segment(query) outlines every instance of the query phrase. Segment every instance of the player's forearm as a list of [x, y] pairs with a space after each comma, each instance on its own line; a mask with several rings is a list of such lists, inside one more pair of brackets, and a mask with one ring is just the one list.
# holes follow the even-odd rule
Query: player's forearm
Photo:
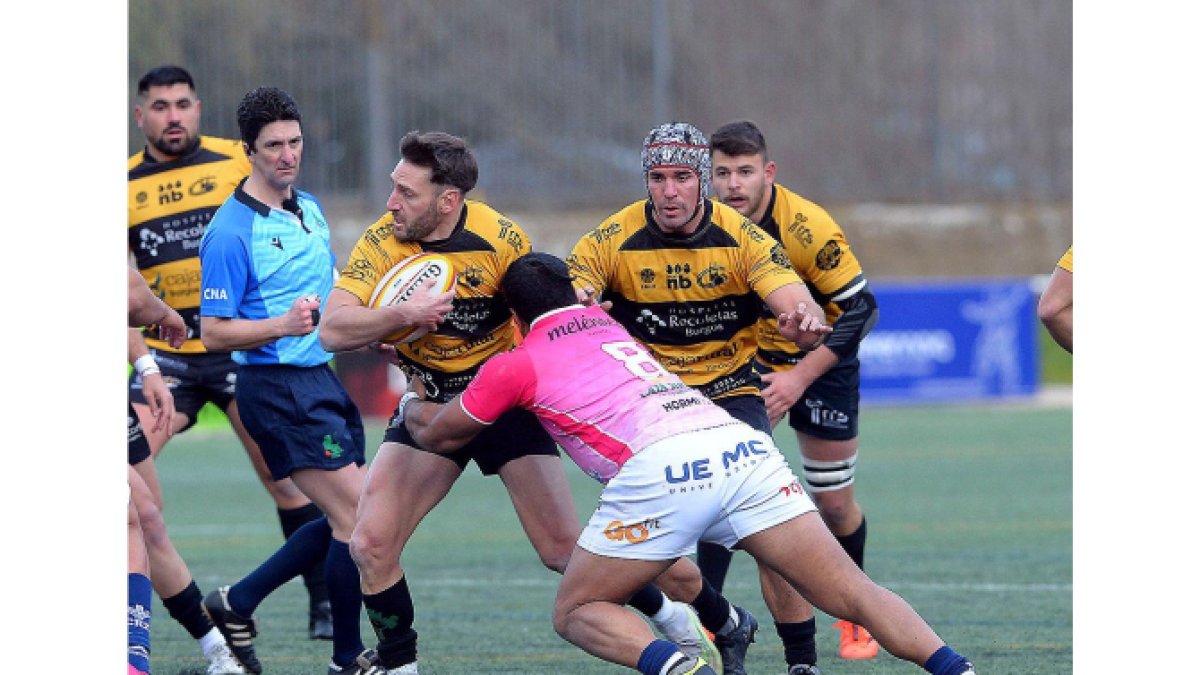
[[1069, 353], [1073, 353], [1073, 306], [1068, 306], [1051, 315], [1042, 317], [1043, 322], [1052, 338], [1065, 350]]
[[335, 306], [329, 305], [319, 327], [319, 338], [323, 349], [330, 352], [341, 352], [355, 350], [376, 342], [396, 331], [400, 327], [392, 327], [385, 321], [381, 321], [383, 309], [374, 310], [363, 306], [353, 306], [349, 305]]
[[216, 351], [248, 350], [268, 344], [284, 336], [283, 316], [256, 320], [201, 316], [201, 328], [202, 342], [207, 350]]
[[131, 363], [135, 362], [139, 357], [149, 354], [149, 349], [145, 343], [141, 330], [136, 328], [128, 328], [128, 361]]

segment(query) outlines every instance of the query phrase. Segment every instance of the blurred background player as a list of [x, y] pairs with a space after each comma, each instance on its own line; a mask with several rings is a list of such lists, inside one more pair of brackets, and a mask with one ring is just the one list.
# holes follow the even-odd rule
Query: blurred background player
[[[129, 656], [131, 673], [145, 673], [149, 671], [151, 592], [152, 585], [161, 597], [188, 598], [187, 604], [177, 601], [172, 616], [196, 639], [209, 662], [205, 675], [237, 675], [245, 672], [231, 656], [224, 639], [202, 611], [200, 591], [193, 582], [189, 571], [168, 537], [159, 506], [149, 485], [159, 486], [146, 436], [138, 417], [130, 406], [128, 416], [128, 479], [130, 490], [128, 543], [129, 549]], [[131, 326], [154, 325], [156, 335], [164, 342], [178, 347], [186, 337], [186, 326], [181, 316], [152, 293], [142, 278], [132, 267], [128, 270], [129, 321]], [[144, 356], [138, 367], [146, 383], [146, 398], [154, 431], [158, 431], [170, 424], [174, 409], [172, 397], [151, 357]]]
[[214, 215], [200, 243], [202, 282], [200, 311], [204, 344], [211, 349], [231, 352], [237, 367], [237, 401], [246, 429], [257, 442], [274, 479], [290, 478], [327, 515], [302, 525], [277, 552], [237, 583], [212, 591], [203, 605], [245, 669], [257, 674], [263, 669], [254, 651], [252, 612], [266, 596], [303, 570], [323, 560], [333, 623], [333, 653], [328, 673], [370, 673], [373, 651], [364, 650], [360, 635], [361, 603], [358, 576], [348, 545], [364, 477], [364, 433], [359, 411], [328, 364], [333, 356], [321, 348], [316, 331], [321, 307], [331, 291], [336, 272], [328, 222], [314, 196], [294, 188], [304, 148], [300, 110], [290, 95], [275, 87], [259, 87], [245, 94], [237, 108], [237, 119], [244, 150], [253, 169]]
[[[186, 341], [177, 349], [149, 334], [144, 340], [140, 330], [131, 330], [130, 345], [135, 359], [150, 353], [174, 395], [177, 411], [170, 426], [150, 432], [142, 380], [136, 370], [130, 377], [130, 397], [147, 433], [147, 440], [155, 458], [170, 437], [193, 426], [201, 409], [210, 401], [224, 413], [245, 449], [262, 484], [273, 499], [285, 539], [306, 522], [321, 517], [319, 509], [288, 479], [273, 481], [258, 447], [242, 425], [235, 400], [236, 366], [227, 352], [206, 351], [199, 334], [200, 266], [198, 255], [200, 238], [213, 214], [251, 169], [239, 141], [200, 135], [201, 106], [192, 76], [180, 66], [164, 65], [148, 70], [138, 82], [134, 118], [145, 137], [145, 150], [128, 158], [128, 245], [134, 262], [153, 291], [184, 317], [189, 329]], [[332, 639], [332, 624], [321, 565], [304, 571], [303, 578], [309, 594], [309, 637], [315, 639]], [[167, 597], [164, 602], [170, 612], [176, 601]]]
[[[645, 623], [619, 605], [635, 590], [692, 550], [700, 538], [743, 549], [813, 597], [826, 612], [870, 625], [893, 654], [938, 675], [974, 675], [972, 664], [944, 643], [903, 599], [873, 582], [849, 559], [831, 535], [770, 436], [737, 420], [670, 373], [601, 308], [579, 306], [566, 264], [549, 254], [529, 253], [513, 263], [503, 277], [503, 290], [525, 336], [520, 346], [486, 362], [464, 392], [445, 405], [415, 400], [397, 415], [418, 441], [435, 452], [453, 452], [512, 408], [532, 411], [584, 472], [605, 484], [599, 502], [572, 555], [555, 600], [554, 625], [561, 636], [595, 656], [633, 668], [646, 675], [716, 674], [701, 660], [687, 658], [670, 642], [655, 639]], [[808, 343], [829, 331], [820, 318], [802, 309], [779, 316], [781, 335]], [[621, 523], [628, 536], [612, 537], [615, 523]]]
[[[823, 519], [852, 560], [862, 569], [867, 529], [864, 513], [854, 494], [854, 480], [858, 451], [859, 386], [858, 345], [878, 320], [875, 298], [842, 229], [823, 208], [775, 182], [776, 164], [770, 160], [764, 136], [753, 122], [742, 119], [717, 128], [710, 139], [714, 189], [720, 201], [734, 208], [782, 244], [794, 269], [823, 308], [833, 332], [812, 350], [803, 351], [779, 334], [774, 313], [764, 305], [760, 314], [756, 363], [766, 385], [762, 393], [773, 426], [786, 414], [798, 438], [805, 480]], [[840, 657], [850, 659], [873, 658], [879, 646], [864, 628], [840, 620]], [[703, 550], [717, 563], [703, 570], [724, 577], [718, 558], [722, 554], [707, 546]]]
[[1073, 353], [1073, 246], [1070, 246], [1060, 259], [1052, 273], [1049, 283], [1039, 299], [1038, 308], [1038, 316], [1054, 340], [1069, 353]]
[[[611, 303], [611, 314], [669, 370], [739, 420], [770, 436], [771, 428], [753, 364], [756, 347], [756, 321], [764, 300], [776, 315], [794, 312], [802, 305], [811, 316], [823, 313], [790, 265], [783, 247], [729, 206], [711, 200], [711, 162], [707, 138], [690, 123], [667, 123], [652, 129], [642, 143], [641, 160], [648, 196], [612, 215], [580, 239], [567, 259], [582, 297]], [[817, 658], [811, 606], [775, 571], [759, 565], [763, 596], [783, 639], [788, 666], [812, 667]], [[757, 620], [743, 609], [738, 633], [717, 637], [726, 673], [742, 674], [746, 647], [757, 629]], [[701, 571], [705, 571], [706, 558], [698, 554]]]

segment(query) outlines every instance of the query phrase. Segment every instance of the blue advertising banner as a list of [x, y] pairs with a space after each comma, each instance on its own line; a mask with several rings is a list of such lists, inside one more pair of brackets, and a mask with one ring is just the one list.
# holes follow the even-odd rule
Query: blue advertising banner
[[943, 282], [871, 282], [880, 310], [880, 320], [860, 346], [862, 402], [946, 402], [1030, 396], [1037, 392], [1039, 355], [1036, 328], [1036, 296], [1028, 279], [992, 279]]

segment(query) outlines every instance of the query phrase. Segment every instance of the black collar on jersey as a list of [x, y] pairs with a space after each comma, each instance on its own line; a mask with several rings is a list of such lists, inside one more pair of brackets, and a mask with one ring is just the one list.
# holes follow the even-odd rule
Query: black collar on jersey
[[[180, 154], [161, 163], [166, 164], [176, 162], [184, 162], [191, 159], [200, 152], [202, 141], [202, 136], [198, 135], [195, 140], [193, 145]], [[155, 159], [148, 151], [148, 148], [144, 148], [142, 161], [146, 163], [159, 163], [159, 160]]]
[[[248, 177], [242, 179], [238, 184], [234, 192], [235, 199], [253, 210], [261, 216], [268, 217], [272, 209], [271, 207], [249, 195], [244, 189], [244, 185]], [[312, 232], [304, 223], [302, 210], [299, 205], [294, 187], [288, 187], [291, 193], [289, 197], [283, 200], [282, 205], [285, 209], [298, 217], [301, 225], [307, 234]]]
[[421, 241], [417, 242], [423, 250], [437, 250], [446, 248], [446, 243], [454, 239], [465, 227], [467, 216], [468, 205], [466, 201], [463, 201], [460, 216], [455, 226], [450, 234], [443, 239], [431, 241]]
[[771, 189], [771, 195], [762, 221], [757, 225], [777, 240], [782, 241], [780, 229], [779, 225], [774, 218], [774, 210], [777, 194], [777, 186], [772, 182]]
[[645, 212], [648, 228], [656, 237], [675, 243], [685, 243], [703, 238], [707, 229], [711, 226], [711, 218], [713, 207], [711, 200], [707, 199], [703, 200], [704, 210], [697, 228], [691, 233], [675, 233], [665, 231], [654, 218], [654, 210], [652, 202], [648, 199], [645, 203]]

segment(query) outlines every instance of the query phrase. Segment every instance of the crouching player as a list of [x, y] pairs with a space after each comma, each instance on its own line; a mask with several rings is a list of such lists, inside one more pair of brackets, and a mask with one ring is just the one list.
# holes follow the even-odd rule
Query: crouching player
[[[621, 604], [702, 540], [746, 550], [827, 613], [865, 626], [888, 651], [937, 675], [975, 674], [971, 663], [944, 643], [901, 597], [871, 581], [841, 549], [770, 437], [736, 420], [665, 369], [600, 308], [579, 306], [565, 262], [547, 254], [529, 253], [512, 263], [501, 286], [525, 337], [518, 348], [489, 359], [463, 393], [444, 405], [412, 398], [397, 415], [421, 446], [435, 452], [453, 452], [511, 408], [529, 409], [585, 472], [606, 484], [598, 506], [577, 543], [557, 593], [553, 614], [555, 628], [563, 638], [598, 657], [652, 675], [712, 674], [716, 672], [699, 657], [687, 657], [672, 643], [655, 638], [648, 625]], [[811, 342], [829, 330], [819, 319], [800, 310], [780, 317], [780, 332], [789, 339]], [[611, 536], [618, 529], [628, 536]]]

